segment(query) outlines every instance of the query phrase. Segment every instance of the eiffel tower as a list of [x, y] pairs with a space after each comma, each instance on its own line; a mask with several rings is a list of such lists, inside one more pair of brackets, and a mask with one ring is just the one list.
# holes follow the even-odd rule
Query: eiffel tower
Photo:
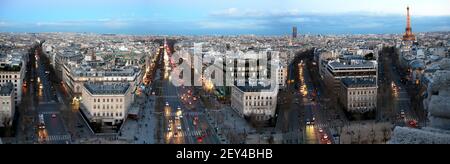
[[405, 34], [403, 36], [403, 41], [415, 41], [415, 36], [412, 32], [411, 24], [410, 21], [409, 6], [407, 8], [407, 25], [405, 30]]

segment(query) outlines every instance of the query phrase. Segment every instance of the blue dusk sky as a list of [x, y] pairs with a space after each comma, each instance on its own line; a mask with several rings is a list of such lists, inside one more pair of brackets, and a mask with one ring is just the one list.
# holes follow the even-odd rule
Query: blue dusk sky
[[86, 32], [132, 34], [201, 35], [210, 34], [229, 35], [246, 34], [269, 35], [286, 35], [290, 34], [292, 26], [297, 26], [300, 34], [357, 34], [380, 33], [403, 33], [406, 22], [406, 6], [410, 6], [413, 32], [444, 31], [450, 31], [450, 0], [120, 0], [0, 0], [0, 32]]

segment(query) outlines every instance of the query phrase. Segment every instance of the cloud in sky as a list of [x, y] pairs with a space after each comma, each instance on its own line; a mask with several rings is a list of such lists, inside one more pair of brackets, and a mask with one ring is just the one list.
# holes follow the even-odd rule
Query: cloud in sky
[[211, 17], [218, 18], [226, 18], [241, 19], [245, 19], [254, 18], [252, 19], [259, 18], [274, 18], [293, 17], [297, 17], [303, 14], [298, 10], [297, 9], [283, 10], [274, 9], [270, 10], [245, 9], [231, 8], [227, 8], [229, 9], [225, 9], [216, 11], [214, 11], [208, 15]]
[[13, 1], [0, 1], [0, 31], [31, 32], [41, 32], [62, 31], [111, 33], [110, 32], [141, 34], [258, 34], [281, 35], [289, 34], [292, 26], [299, 26], [299, 33], [400, 33], [404, 31], [406, 4], [411, 6], [413, 31], [425, 31], [446, 30], [450, 25], [450, 0], [435, 0], [431, 1], [425, 0], [368, 0], [364, 1], [356, 0], [285, 0], [281, 1], [265, 0], [219, 0], [215, 1], [201, 0], [174, 0], [169, 3], [164, 0], [131, 0], [127, 1], [111, 0], [69, 0], [65, 1], [53, 0], [15, 0]]
[[205, 29], [234, 29], [238, 30], [245, 29], [253, 29], [257, 30], [258, 29], [262, 29], [266, 28], [265, 24], [267, 24], [266, 22], [259, 20], [255, 20], [253, 21], [206, 21], [198, 23], [199, 27]]

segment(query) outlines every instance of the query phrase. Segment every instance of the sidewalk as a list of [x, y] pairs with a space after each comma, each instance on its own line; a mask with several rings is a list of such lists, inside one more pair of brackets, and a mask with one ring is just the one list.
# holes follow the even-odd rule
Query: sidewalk
[[[155, 96], [150, 96], [145, 103], [141, 105], [139, 105], [140, 111], [138, 120], [127, 119], [124, 124], [119, 134], [119, 139], [123, 139], [137, 144], [154, 144], [156, 141], [156, 137], [155, 133], [157, 121], [157, 116], [154, 112], [155, 106]], [[145, 96], [139, 98], [145, 98]]]
[[217, 134], [222, 144], [237, 143], [241, 143], [245, 142], [246, 137], [249, 132], [253, 132], [255, 131], [247, 121], [239, 116], [229, 107], [225, 107], [217, 110], [206, 109], [207, 113], [206, 115], [209, 123], [216, 129]]

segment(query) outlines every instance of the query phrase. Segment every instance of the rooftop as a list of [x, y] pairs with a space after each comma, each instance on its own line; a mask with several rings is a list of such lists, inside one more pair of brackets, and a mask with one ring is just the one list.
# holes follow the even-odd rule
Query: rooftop
[[366, 87], [375, 87], [377, 86], [376, 82], [376, 78], [345, 78], [341, 79], [341, 81], [347, 88], [351, 88]]
[[22, 58], [17, 56], [11, 57], [9, 55], [9, 57], [2, 55], [4, 56], [0, 56], [0, 71], [20, 71], [20, 70], [22, 66]]
[[401, 127], [397, 126], [394, 130], [392, 139], [388, 142], [391, 144], [450, 144], [450, 131], [439, 129], [427, 127], [421, 128], [423, 129], [418, 129], [406, 127]]
[[96, 95], [120, 95], [125, 94], [130, 87], [130, 84], [128, 83], [116, 83], [112, 84], [96, 83], [85, 83], [84, 86], [91, 94]]
[[236, 86], [238, 89], [244, 92], [257, 92], [266, 91], [266, 92], [270, 90], [271, 92], [272, 90], [270, 85], [266, 86], [259, 85], [259, 84], [255, 86], [251, 86], [247, 83], [246, 85], [242, 86]]
[[355, 60], [351, 59], [353, 60], [338, 60], [330, 61], [329, 64], [333, 69], [339, 69], [356, 68], [364, 68], [366, 69], [375, 68], [376, 66], [375, 62], [371, 61], [361, 60]]
[[131, 66], [126, 67], [116, 68], [96, 67], [93, 67], [86, 65], [83, 65], [79, 66], [72, 66], [67, 67], [74, 70], [71, 72], [73, 76], [88, 77], [104, 77], [123, 76], [135, 76], [139, 71], [139, 69], [135, 67], [129, 67]]

